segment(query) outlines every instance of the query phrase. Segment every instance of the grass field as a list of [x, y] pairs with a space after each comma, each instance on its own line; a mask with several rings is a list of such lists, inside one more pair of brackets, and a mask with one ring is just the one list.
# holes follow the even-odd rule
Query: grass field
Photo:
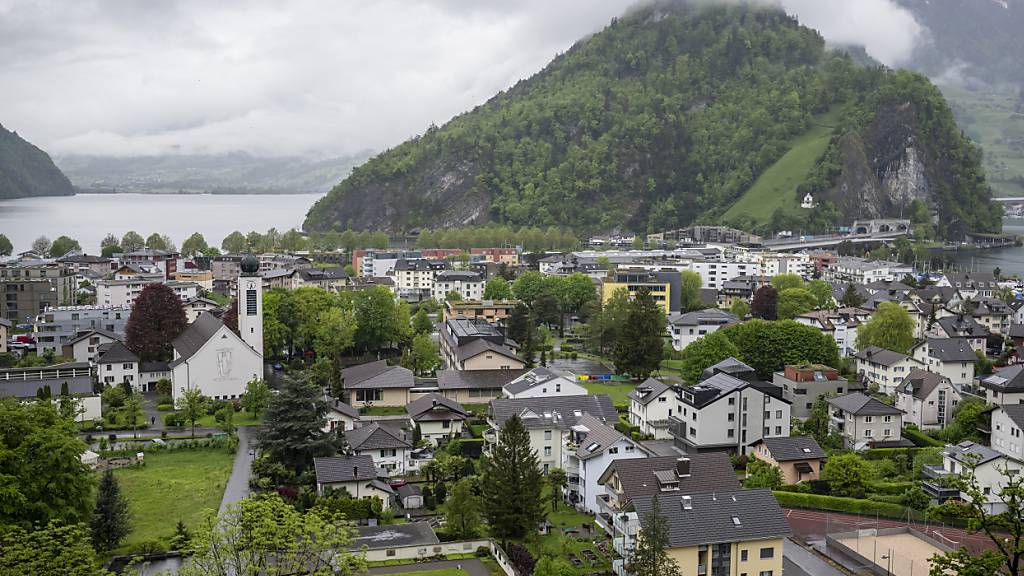
[[124, 494], [129, 502], [132, 530], [122, 546], [126, 547], [146, 541], [169, 539], [179, 519], [191, 529], [199, 523], [204, 509], [218, 509], [232, 467], [234, 456], [223, 449], [183, 449], [145, 453], [145, 466], [117, 469], [115, 473]]
[[1024, 177], [1024, 115], [1016, 112], [1020, 99], [1014, 95], [1015, 89], [998, 90], [986, 93], [973, 92], [963, 88], [951, 87], [941, 87], [942, 91], [955, 111], [958, 123], [969, 137], [982, 146], [984, 153], [983, 162], [988, 182], [992, 185], [996, 196], [1024, 196], [1024, 187], [1010, 180], [1016, 177]]
[[611, 399], [613, 405], [629, 404], [628, 394], [635, 388], [635, 383], [592, 382], [580, 382], [581, 385], [587, 389], [590, 394], [607, 394]]
[[[243, 411], [234, 413], [233, 420], [234, 426], [250, 426], [262, 424], [262, 413], [259, 419], [255, 418], [251, 412]], [[196, 425], [199, 426], [220, 427], [221, 423], [217, 422], [214, 415], [207, 415], [197, 420]]]
[[745, 217], [758, 224], [767, 223], [777, 209], [781, 208], [785, 211], [799, 211], [799, 201], [796, 195], [796, 187], [804, 181], [816, 162], [821, 157], [828, 145], [832, 132], [841, 112], [841, 108], [837, 106], [813, 119], [811, 128], [803, 134], [793, 139], [790, 143], [789, 151], [760, 175], [751, 187], [722, 217], [722, 221], [729, 222]]

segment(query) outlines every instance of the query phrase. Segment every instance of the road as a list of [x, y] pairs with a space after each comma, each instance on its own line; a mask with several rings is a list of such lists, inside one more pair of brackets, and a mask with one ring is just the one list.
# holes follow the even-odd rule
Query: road
[[249, 482], [252, 467], [256, 428], [247, 426], [238, 428], [236, 432], [239, 440], [239, 445], [236, 453], [232, 471], [225, 489], [220, 508], [220, 514], [224, 513], [228, 506], [246, 498], [250, 492]]

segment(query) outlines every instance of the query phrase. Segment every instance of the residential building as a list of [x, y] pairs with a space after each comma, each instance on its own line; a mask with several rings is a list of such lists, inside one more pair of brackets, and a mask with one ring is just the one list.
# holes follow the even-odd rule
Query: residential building
[[582, 396], [561, 396], [508, 399], [501, 398], [491, 401], [488, 410], [488, 421], [490, 428], [484, 435], [486, 442], [493, 445], [499, 441], [501, 428], [509, 418], [515, 415], [520, 417], [530, 436], [530, 447], [537, 452], [540, 467], [545, 474], [552, 468], [560, 468], [563, 464], [563, 449], [565, 442], [564, 437], [584, 414], [589, 414], [602, 422], [614, 424], [619, 417], [608, 395], [599, 394]]
[[168, 364], [171, 370], [174, 396], [177, 401], [187, 390], [198, 389], [207, 397], [223, 400], [241, 398], [249, 381], [263, 377], [263, 367], [262, 354], [258, 352], [247, 342], [210, 313], [204, 313], [191, 324], [172, 343], [175, 358]]
[[189, 323], [194, 322], [203, 312], [214, 312], [221, 309], [221, 306], [215, 301], [205, 297], [197, 297], [183, 303], [183, 308], [186, 314], [186, 318]]
[[35, 318], [33, 336], [36, 342], [36, 351], [40, 356], [48, 350], [60, 355], [65, 346], [85, 332], [98, 331], [114, 335], [115, 339], [123, 339], [131, 308], [124, 306], [109, 307], [105, 306], [65, 306], [56, 308], [48, 308]]
[[956, 288], [964, 299], [974, 299], [980, 297], [991, 298], [998, 287], [999, 281], [991, 272], [971, 272], [967, 273], [950, 273], [946, 275], [945, 282], [941, 281], [936, 285], [942, 286], [947, 285]]
[[48, 308], [71, 305], [75, 302], [76, 289], [75, 274], [68, 266], [51, 261], [28, 260], [0, 264], [0, 318], [4, 318], [15, 324], [30, 324], [37, 316]]
[[1024, 404], [1006, 404], [995, 408], [991, 415], [991, 438], [990, 447], [1001, 453], [1016, 460], [1024, 461], [1024, 410]]
[[136, 251], [124, 253], [119, 256], [119, 263], [122, 265], [128, 264], [129, 265], [148, 264], [159, 268], [166, 280], [175, 280], [177, 271], [177, 262], [181, 254], [155, 249], [144, 248]]
[[[156, 282], [149, 279], [132, 279], [128, 280], [102, 280], [97, 283], [97, 304], [106, 307], [132, 307], [135, 301], [144, 288], [148, 285]], [[183, 303], [194, 299], [199, 295], [200, 285], [190, 282], [167, 281], [162, 283], [173, 290]]]
[[413, 427], [419, 426], [421, 438], [429, 441], [436, 446], [449, 439], [460, 437], [462, 433], [464, 424], [469, 417], [469, 412], [458, 402], [436, 393], [429, 393], [407, 404], [406, 409]]
[[1007, 511], [1006, 505], [999, 497], [1007, 478], [1020, 473], [1024, 466], [1017, 460], [1010, 458], [996, 450], [970, 441], [964, 441], [956, 445], [947, 445], [942, 452], [943, 461], [941, 465], [925, 465], [922, 470], [925, 479], [922, 484], [923, 490], [939, 503], [949, 499], [971, 501], [970, 495], [951, 486], [949, 480], [969, 472], [980, 489], [985, 500], [983, 506], [988, 514], [1000, 514]]
[[347, 284], [339, 288], [339, 292], [354, 292], [381, 287], [387, 288], [393, 295], [397, 297], [397, 288], [392, 277], [350, 277]]
[[562, 450], [563, 460], [562, 468], [566, 471], [568, 480], [566, 494], [567, 500], [579, 510], [595, 514], [599, 512], [597, 496], [604, 493], [604, 486], [598, 481], [601, 475], [613, 461], [624, 459], [645, 458], [649, 455], [640, 444], [618, 432], [613, 426], [585, 412], [565, 436], [565, 445]]
[[858, 374], [862, 375], [868, 385], [875, 384], [882, 393], [892, 394], [903, 379], [911, 370], [924, 366], [922, 363], [907, 355], [874, 346], [870, 346], [854, 354], [856, 361]]
[[443, 270], [435, 275], [433, 282], [432, 297], [439, 302], [446, 300], [448, 294], [454, 292], [459, 294], [464, 300], [482, 300], [485, 282], [482, 275], [477, 272]]
[[402, 407], [410, 402], [410, 391], [415, 385], [415, 379], [412, 371], [400, 366], [389, 366], [386, 360], [379, 360], [374, 362], [367, 363], [347, 368], [342, 371], [346, 403], [356, 407], [385, 406]]
[[76, 420], [81, 422], [94, 420], [102, 417], [102, 409], [100, 395], [94, 394], [92, 368], [88, 362], [74, 362], [42, 367], [0, 369], [0, 398], [9, 397], [26, 400], [36, 399], [40, 390], [49, 390], [50, 397], [55, 399], [59, 397], [65, 384], [71, 397], [75, 399], [79, 412]]
[[977, 322], [972, 317], [959, 314], [946, 316], [937, 319], [926, 333], [927, 338], [961, 338], [967, 340], [972, 350], [986, 352], [986, 340], [989, 335], [989, 330]]
[[726, 451], [738, 454], [746, 454], [751, 444], [764, 437], [789, 436], [791, 423], [791, 403], [784, 398], [782, 388], [771, 383], [760, 381], [749, 367], [734, 359], [729, 359], [720, 365], [709, 368], [696, 385], [677, 387], [676, 415], [669, 417], [669, 431], [677, 445], [688, 452]]
[[825, 452], [812, 436], [793, 436], [784, 437], [765, 438], [754, 444], [751, 454], [756, 458], [778, 468], [782, 474], [783, 484], [798, 484], [805, 481], [819, 480], [827, 458]]
[[435, 276], [442, 271], [450, 270], [449, 264], [444, 261], [427, 260], [428, 259], [400, 259], [395, 262], [392, 275], [398, 288], [399, 296], [403, 298], [413, 298], [420, 299], [433, 297]]
[[8, 341], [11, 335], [11, 331], [13, 327], [13, 323], [6, 318], [0, 317], [0, 354], [6, 354], [8, 351]]
[[828, 366], [815, 364], [797, 365], [786, 364], [782, 372], [774, 372], [772, 382], [777, 386], [781, 387], [784, 399], [791, 403], [791, 413], [792, 417], [803, 420], [809, 417], [814, 404], [820, 397], [827, 395], [841, 395], [850, 392], [848, 381], [840, 376], [838, 370]]
[[985, 392], [985, 398], [988, 403], [1003, 406], [1024, 403], [1024, 364], [1017, 364], [997, 369], [996, 372], [981, 379], [980, 383]]
[[[424, 504], [421, 487], [415, 484], [405, 483], [397, 488], [397, 498], [400, 505], [403, 509], [408, 510], [423, 508]], [[430, 534], [433, 535], [433, 531], [429, 530]]]
[[629, 419], [631, 425], [638, 426], [641, 433], [652, 436], [656, 440], [673, 438], [669, 432], [669, 420], [676, 406], [676, 392], [671, 386], [653, 378], [648, 378], [629, 393], [630, 404]]
[[437, 371], [438, 388], [440, 393], [448, 398], [464, 404], [486, 403], [502, 396], [504, 385], [526, 373], [526, 369], [492, 370], [465, 370], [446, 369]]
[[673, 348], [678, 351], [682, 351], [694, 341], [706, 335], [713, 333], [722, 328], [738, 323], [739, 319], [735, 315], [717, 308], [710, 308], [681, 314], [669, 314], [667, 325]]
[[384, 510], [391, 509], [394, 491], [387, 482], [388, 477], [377, 472], [373, 459], [367, 455], [347, 455], [335, 457], [314, 459], [314, 466], [317, 494], [322, 496], [334, 490], [344, 490], [353, 498], [359, 499], [368, 498], [380, 498]]
[[576, 383], [574, 378], [570, 375], [554, 371], [545, 367], [537, 367], [514, 379], [503, 387], [503, 392], [506, 397], [515, 399], [548, 396], [572, 396], [585, 395], [589, 393], [586, 388]]
[[139, 384], [140, 390], [144, 392], [155, 391], [157, 383], [162, 380], [172, 381], [173, 374], [168, 362], [141, 362], [139, 369]]
[[182, 282], [190, 282], [198, 285], [201, 291], [212, 291], [214, 279], [212, 270], [192, 270], [185, 271], [177, 271], [175, 275], [175, 280]]
[[81, 275], [86, 272], [90, 272], [101, 277], [108, 275], [115, 269], [116, 263], [113, 259], [97, 256], [93, 256], [85, 254], [73, 254], [56, 259], [58, 263], [66, 265], [74, 272]]
[[902, 263], [880, 260], [872, 260], [849, 256], [839, 256], [834, 264], [824, 270], [823, 278], [833, 284], [850, 282], [858, 284], [868, 284], [880, 280], [894, 281], [902, 279], [905, 275], [913, 273], [913, 267]]
[[456, 317], [447, 319], [440, 332], [440, 349], [442, 360], [447, 368], [459, 370], [496, 370], [521, 369], [525, 367], [525, 362], [516, 355], [517, 344], [505, 338], [504, 334], [494, 326], [485, 321]]
[[830, 406], [830, 428], [842, 436], [845, 448], [859, 451], [872, 447], [897, 447], [900, 443], [904, 412], [899, 409], [885, 404], [876, 399], [859, 392], [855, 392], [826, 400]]
[[972, 300], [974, 308], [971, 315], [990, 333], [1006, 336], [1008, 332], [1014, 316], [1014, 310], [1004, 302], [995, 298], [987, 297], [981, 297]]
[[404, 432], [397, 426], [383, 425], [377, 422], [372, 422], [363, 426], [356, 428], [345, 433], [346, 442], [353, 453], [358, 456], [370, 456], [377, 468], [391, 474], [405, 474], [409, 465], [409, 458], [412, 447]]
[[242, 255], [225, 255], [221, 256], [216, 256], [211, 259], [211, 268], [213, 275], [215, 281], [224, 281], [233, 283], [240, 273], [240, 264], [242, 259]]
[[928, 338], [921, 341], [911, 348], [910, 353], [922, 366], [947, 378], [960, 390], [973, 387], [975, 364], [977, 357], [966, 338]]
[[848, 357], [857, 352], [856, 341], [858, 328], [870, 318], [871, 311], [865, 309], [853, 307], [845, 307], [834, 310], [817, 310], [797, 315], [794, 319], [801, 324], [812, 326], [834, 339], [841, 356]]
[[325, 401], [328, 405], [328, 409], [326, 415], [327, 422], [324, 431], [339, 430], [346, 432], [355, 429], [361, 421], [359, 411], [353, 407], [343, 402], [325, 395]]
[[453, 317], [460, 316], [471, 320], [482, 319], [493, 325], [504, 326], [513, 309], [521, 302], [517, 300], [469, 300], [455, 301], [445, 301], [446, 317]]
[[[603, 283], [601, 292], [602, 302], [607, 303], [618, 289], [626, 289], [632, 299], [638, 290], [645, 287], [650, 293], [651, 297], [656, 304], [661, 307], [666, 315], [679, 309], [679, 296], [680, 278], [678, 273], [659, 273], [643, 271], [619, 271]], [[673, 277], [676, 281], [676, 289], [673, 291]]]
[[513, 247], [502, 247], [498, 248], [470, 248], [470, 256], [482, 256], [484, 261], [508, 264], [510, 266], [514, 266], [519, 264], [519, 254], [517, 249]]
[[98, 381], [105, 386], [116, 386], [126, 382], [138, 391], [139, 381], [139, 358], [118, 340], [109, 344], [101, 345], [101, 352], [96, 360]]
[[961, 395], [949, 378], [938, 373], [920, 369], [913, 369], [896, 388], [896, 407], [904, 412], [904, 424], [913, 424], [920, 429], [944, 428], [952, 419], [953, 411], [961, 399]]

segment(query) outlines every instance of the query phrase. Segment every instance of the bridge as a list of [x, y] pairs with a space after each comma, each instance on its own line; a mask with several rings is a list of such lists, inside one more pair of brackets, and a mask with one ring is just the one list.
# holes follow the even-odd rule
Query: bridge
[[805, 249], [833, 247], [845, 242], [856, 244], [879, 242], [907, 235], [907, 230], [892, 231], [856, 234], [834, 234], [800, 238], [790, 238], [764, 241], [761, 245], [774, 251], [797, 251]]
[[995, 197], [991, 200], [1005, 204], [1024, 204], [1024, 197]]

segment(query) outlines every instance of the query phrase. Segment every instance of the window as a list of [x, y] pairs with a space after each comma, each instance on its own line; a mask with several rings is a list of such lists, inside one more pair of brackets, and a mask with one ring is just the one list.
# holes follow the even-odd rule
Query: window
[[773, 576], [773, 571], [771, 570], [763, 570], [765, 571], [760, 571], [759, 576]]
[[768, 436], [770, 433], [770, 427], [766, 426], [763, 429], [763, 436]]
[[870, 429], [868, 429], [864, 431], [864, 436], [867, 437], [872, 437], [873, 433], [874, 432]]
[[886, 428], [883, 431], [883, 436], [885, 437], [889, 437], [892, 435], [891, 430], [892, 429]]
[[766, 547], [760, 549], [760, 559], [769, 559], [774, 558], [774, 547]]
[[129, 370], [133, 368], [133, 363], [124, 363], [122, 367], [124, 369]]
[[451, 426], [451, 421], [447, 420], [443, 420], [445, 421], [442, 421], [442, 428], [445, 429], [449, 429]]
[[865, 416], [865, 420], [864, 418], [865, 423], [869, 423], [873, 422], [873, 416]]
[[766, 421], [767, 420], [771, 418], [771, 412], [769, 411], [764, 411], [763, 417]]
[[730, 406], [734, 406], [735, 404], [735, 397], [730, 397], [728, 400], [728, 405]]
[[550, 457], [552, 452], [550, 446], [546, 446], [545, 448], [544, 446], [544, 456], [546, 457]]
[[783, 417], [783, 411], [781, 410], [777, 410], [776, 413], [776, 419], [782, 419]]
[[727, 437], [729, 438], [733, 438], [734, 436], [734, 430], [730, 429], [727, 432]]
[[608, 453], [611, 454], [617, 454], [619, 450], [618, 447], [613, 447], [608, 449]]
[[552, 431], [550, 430], [545, 430], [544, 433], [544, 440], [548, 441], [552, 439]]
[[744, 562], [748, 561], [748, 550], [744, 549], [740, 551], [740, 561]]
[[888, 415], [884, 416], [884, 422], [887, 423], [891, 422], [892, 421], [892, 417], [891, 415]]
[[727, 416], [727, 421], [732, 422], [735, 420], [735, 414], [731, 413], [730, 412]]
[[106, 366], [106, 370], [112, 370], [112, 364], [107, 364]]
[[781, 435], [782, 433], [782, 427], [780, 426], [776, 426], [775, 430], [775, 434], [777, 435]]

